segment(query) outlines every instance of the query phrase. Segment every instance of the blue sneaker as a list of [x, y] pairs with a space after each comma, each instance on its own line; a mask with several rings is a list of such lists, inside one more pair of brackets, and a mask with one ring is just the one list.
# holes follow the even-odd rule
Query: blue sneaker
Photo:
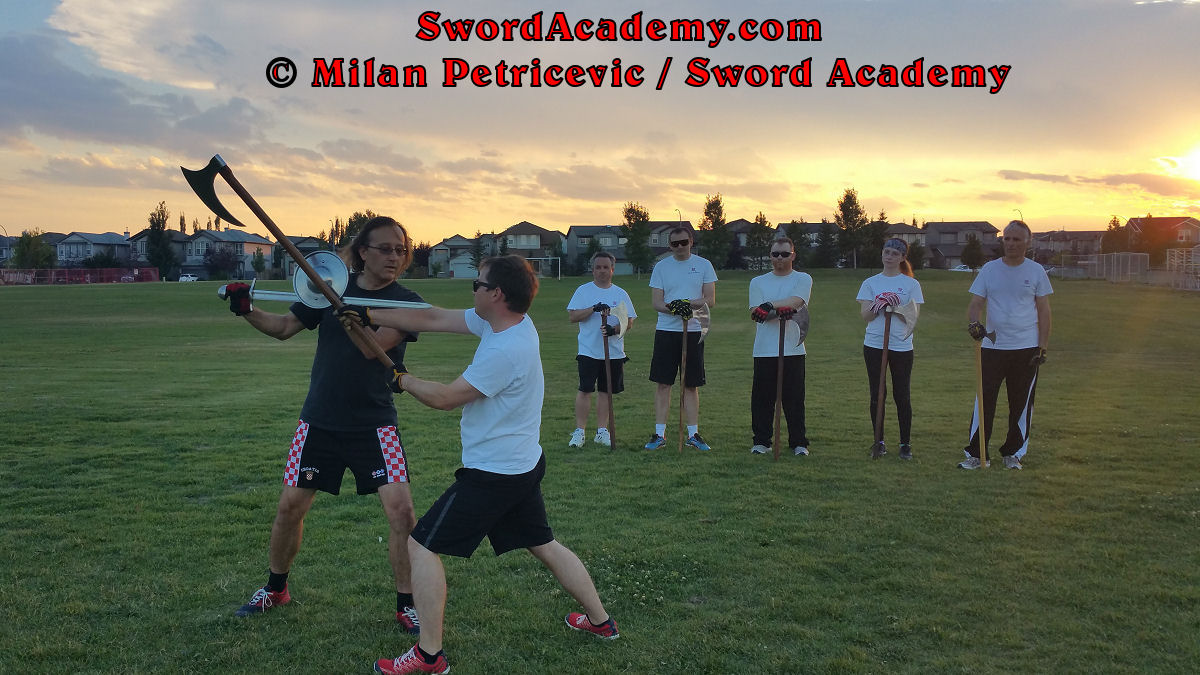
[[649, 450], [655, 450], [661, 448], [665, 445], [665, 438], [657, 434], [652, 434], [650, 440], [645, 444], [644, 449]]
[[686, 444], [702, 451], [708, 451], [712, 449], [702, 438], [698, 431], [686, 440]]

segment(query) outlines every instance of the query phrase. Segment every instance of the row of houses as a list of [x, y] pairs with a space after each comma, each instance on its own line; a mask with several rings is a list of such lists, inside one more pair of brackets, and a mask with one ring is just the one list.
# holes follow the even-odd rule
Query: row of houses
[[[260, 250], [269, 268], [278, 268], [284, 257], [281, 248], [262, 236], [232, 228], [215, 230], [200, 230], [190, 235], [177, 230], [166, 230], [182, 274], [192, 274], [205, 279], [208, 274], [204, 264], [206, 254], [217, 249], [224, 249], [233, 253], [238, 262], [236, 270], [231, 274], [235, 278], [254, 278], [253, 258]], [[147, 253], [149, 228], [134, 234], [72, 232], [68, 234], [49, 232], [42, 234], [42, 240], [56, 250], [56, 266], [62, 268], [76, 267], [90, 257], [109, 255], [118, 260], [148, 265]], [[0, 236], [0, 266], [7, 264], [18, 238]], [[323, 242], [315, 237], [289, 238], [305, 253], [317, 250], [323, 246]]]
[[[503, 250], [531, 259], [543, 274], [557, 274], [554, 261], [559, 255], [573, 261], [586, 252], [593, 241], [617, 258], [616, 274], [632, 274], [632, 267], [625, 253], [626, 241], [617, 225], [571, 226], [565, 234], [523, 220], [497, 234], [480, 234], [479, 246], [484, 255], [494, 255]], [[168, 230], [177, 259], [181, 262], [181, 272], [205, 278], [204, 257], [214, 247], [230, 250], [240, 259], [234, 278], [252, 278], [255, 274], [252, 264], [255, 253], [261, 250], [269, 269], [280, 270], [279, 275], [291, 277], [294, 265], [279, 246], [264, 237], [237, 229], [229, 228], [217, 230], [202, 230], [189, 235], [176, 230]], [[986, 221], [926, 222], [922, 228], [903, 223], [887, 224], [887, 235], [923, 245], [927, 251], [927, 267], [948, 268], [961, 264], [961, 255], [970, 238], [977, 238], [986, 249], [998, 246], [1000, 229]], [[146, 263], [148, 229], [134, 234], [44, 233], [42, 240], [56, 248], [58, 267], [73, 267], [87, 258], [108, 253], [119, 259]], [[1200, 243], [1200, 220], [1193, 217], [1146, 217], [1127, 220], [1132, 245], [1142, 239], [1173, 242], [1182, 248]], [[1100, 252], [1104, 231], [1058, 231], [1034, 233], [1033, 254], [1037, 260], [1049, 261], [1059, 254], [1088, 255]], [[431, 247], [428, 271], [444, 277], [473, 278], [472, 255], [476, 240], [456, 234]], [[669, 254], [669, 230], [681, 225], [694, 230], [691, 221], [650, 221], [649, 246], [656, 258]], [[741, 246], [746, 246], [753, 222], [739, 218], [726, 224]], [[289, 237], [304, 255], [324, 247], [324, 242], [316, 237]], [[0, 266], [8, 262], [17, 238], [0, 236]], [[823, 223], [799, 223], [809, 234], [810, 246], [815, 247]], [[790, 223], [777, 225], [776, 236], [784, 236]]]

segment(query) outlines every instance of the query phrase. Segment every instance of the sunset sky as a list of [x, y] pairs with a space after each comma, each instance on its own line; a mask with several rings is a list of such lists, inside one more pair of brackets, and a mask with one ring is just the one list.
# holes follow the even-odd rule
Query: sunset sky
[[[1180, 0], [923, 1], [582, 3], [265, 0], [247, 3], [164, 0], [35, 0], [0, 4], [0, 223], [0, 231], [137, 232], [158, 201], [165, 201], [176, 227], [180, 213], [203, 224], [210, 215], [189, 190], [177, 167], [200, 168], [217, 152], [287, 234], [316, 234], [355, 211], [369, 209], [404, 221], [415, 239], [434, 243], [451, 234], [499, 231], [524, 219], [551, 229], [618, 223], [626, 200], [643, 203], [653, 218], [699, 221], [706, 194], [723, 194], [729, 220], [763, 212], [772, 223], [830, 217], [846, 187], [853, 187], [872, 216], [885, 209], [890, 221], [987, 220], [999, 226], [1021, 213], [1034, 229], [1103, 229], [1111, 217], [1197, 215], [1200, 210], [1200, 2]], [[460, 41], [419, 39], [419, 16], [432, 9], [442, 20], [526, 20], [541, 10], [543, 37], [558, 10], [570, 22], [626, 21], [640, 11], [642, 41]], [[443, 58], [495, 70], [496, 65], [562, 65], [643, 67], [641, 86], [568, 86], [515, 87], [443, 86]], [[820, 41], [721, 40], [720, 44], [644, 39], [653, 19], [729, 20], [730, 34], [746, 19], [819, 21]], [[313, 87], [314, 58], [425, 66], [426, 88]], [[700, 56], [714, 65], [798, 66], [809, 58], [810, 86], [688, 86], [688, 62]], [[901, 70], [920, 59], [925, 87], [825, 86], [840, 58], [852, 69], [889, 64]], [[937, 66], [1011, 66], [997, 94], [984, 87], [931, 87], [928, 70]], [[299, 77], [289, 88], [267, 82], [267, 63], [279, 56], [293, 60]], [[256, 233], [267, 232], [227, 188], [222, 201]], [[673, 61], [661, 91], [655, 88], [667, 56]]]

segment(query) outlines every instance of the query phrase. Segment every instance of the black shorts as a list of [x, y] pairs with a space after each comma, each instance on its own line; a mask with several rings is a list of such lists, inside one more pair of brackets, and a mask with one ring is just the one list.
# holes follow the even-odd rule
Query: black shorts
[[418, 521], [411, 535], [420, 545], [435, 553], [469, 558], [486, 535], [497, 555], [519, 548], [528, 548], [548, 543], [554, 539], [548, 523], [540, 483], [545, 472], [545, 458], [544, 453], [533, 470], [522, 474], [507, 475], [460, 467], [455, 474], [456, 480]]
[[[590, 393], [595, 391], [608, 392], [607, 382], [603, 359], [595, 359], [581, 355], [577, 355], [579, 382], [579, 392]], [[610, 365], [613, 382], [613, 394], [621, 393], [624, 389], [623, 382], [623, 364], [628, 358], [610, 359]]]
[[332, 431], [310, 426], [307, 422], [300, 420], [290, 448], [284, 471], [284, 485], [324, 491], [335, 495], [339, 494], [345, 468], [349, 467], [355, 476], [358, 495], [375, 493], [381, 485], [408, 481], [406, 459], [397, 428], [393, 426], [361, 431]]
[[[660, 384], [673, 385], [676, 379], [682, 355], [682, 332], [656, 330], [649, 380]], [[704, 365], [704, 345], [700, 340], [700, 331], [687, 332], [688, 348], [687, 369], [685, 387], [698, 387], [706, 384]]]

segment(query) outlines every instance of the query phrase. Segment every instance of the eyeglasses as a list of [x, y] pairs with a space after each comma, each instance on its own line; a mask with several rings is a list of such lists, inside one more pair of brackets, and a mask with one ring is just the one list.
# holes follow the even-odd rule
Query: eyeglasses
[[692, 242], [689, 240], [679, 240], [675, 241], [669, 241], [671, 247], [680, 247], [685, 246], [690, 244]]
[[792, 251], [771, 251], [770, 255], [773, 257], [784, 258], [788, 257], [792, 255]]
[[396, 246], [386, 245], [387, 244], [378, 246], [367, 244], [366, 248], [374, 249], [386, 256], [394, 253], [399, 256], [404, 255], [407, 251], [407, 247], [400, 245]]
[[1007, 242], [1021, 242], [1025, 241], [1024, 237], [1012, 237], [1006, 236], [1001, 239]]
[[477, 279], [473, 281], [473, 292], [477, 292], [480, 288], [484, 288], [490, 290], [498, 288], [498, 285], [486, 283]]

